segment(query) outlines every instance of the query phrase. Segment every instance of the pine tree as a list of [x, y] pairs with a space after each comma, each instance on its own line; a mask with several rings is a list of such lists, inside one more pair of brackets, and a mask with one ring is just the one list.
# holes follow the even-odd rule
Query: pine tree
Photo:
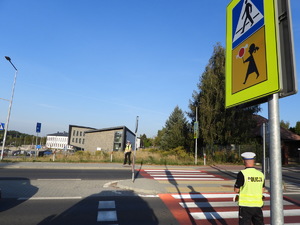
[[160, 147], [164, 150], [169, 150], [181, 146], [188, 150], [189, 142], [189, 128], [188, 123], [182, 110], [177, 106], [176, 106], [174, 110], [168, 119], [165, 124], [164, 131], [161, 137], [160, 142]]
[[195, 109], [198, 105], [198, 113], [200, 133], [204, 143], [210, 145], [218, 144], [221, 145], [244, 143], [249, 141], [252, 129], [255, 124], [251, 115], [260, 111], [259, 105], [246, 108], [236, 107], [225, 110], [225, 50], [219, 43], [214, 47], [214, 51], [204, 72], [200, 78], [200, 82], [197, 86], [199, 91], [193, 91], [193, 100], [190, 100], [189, 107], [191, 111], [187, 115], [195, 122]]

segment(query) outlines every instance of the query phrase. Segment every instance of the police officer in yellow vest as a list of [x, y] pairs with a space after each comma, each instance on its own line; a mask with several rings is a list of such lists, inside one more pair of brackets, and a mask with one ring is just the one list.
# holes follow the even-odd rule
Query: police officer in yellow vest
[[124, 161], [123, 165], [126, 165], [128, 159], [128, 163], [130, 166], [131, 162], [131, 158], [130, 160], [132, 149], [132, 147], [130, 142], [128, 139], [126, 146], [125, 145], [124, 157]]
[[237, 176], [236, 182], [234, 187], [234, 191], [239, 194], [238, 198], [239, 212], [239, 225], [251, 225], [251, 221], [255, 225], [264, 225], [262, 209], [263, 203], [263, 194], [265, 185], [263, 173], [258, 170], [254, 168], [255, 162], [255, 153], [251, 152], [246, 152], [241, 155], [244, 161], [245, 169], [240, 171]]

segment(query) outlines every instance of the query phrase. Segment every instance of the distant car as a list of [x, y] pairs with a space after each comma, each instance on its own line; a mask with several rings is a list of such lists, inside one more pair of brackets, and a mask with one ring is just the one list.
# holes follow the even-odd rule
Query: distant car
[[27, 152], [29, 153], [28, 154], [31, 156], [35, 156], [36, 152], [37, 151], [32, 150]]
[[49, 155], [53, 154], [52, 150], [48, 149], [49, 150], [40, 151], [38, 152], [38, 156], [42, 156]]
[[4, 153], [7, 153], [8, 155], [13, 151], [9, 149], [8, 149], [4, 149]]
[[21, 155], [30, 156], [30, 155], [27, 151], [21, 150], [17, 150], [12, 153], [13, 156], [17, 156]]
[[44, 151], [44, 155], [49, 155], [53, 154], [52, 150], [49, 149]]
[[[7, 155], [7, 153], [4, 149], [3, 153], [3, 157], [6, 157]], [[2, 154], [2, 150], [0, 150], [0, 156]]]

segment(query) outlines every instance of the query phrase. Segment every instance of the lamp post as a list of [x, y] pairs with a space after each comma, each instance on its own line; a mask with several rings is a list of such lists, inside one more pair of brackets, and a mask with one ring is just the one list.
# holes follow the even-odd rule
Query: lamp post
[[5, 125], [5, 130], [3, 140], [3, 142], [1, 154], [1, 161], [3, 158], [3, 156], [5, 145], [7, 133], [8, 128], [9, 124], [11, 109], [14, 95], [14, 91], [16, 82], [17, 74], [18, 71], [14, 64], [11, 62], [11, 58], [7, 56], [5, 56], [5, 59], [8, 60], [15, 70], [14, 80], [12, 88], [12, 93], [11, 98], [9, 102], [9, 105], [7, 119]]

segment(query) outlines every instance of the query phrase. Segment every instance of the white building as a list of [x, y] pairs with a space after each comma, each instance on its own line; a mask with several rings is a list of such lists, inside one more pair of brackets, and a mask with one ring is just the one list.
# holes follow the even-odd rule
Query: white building
[[49, 134], [47, 135], [46, 146], [47, 148], [60, 150], [67, 149], [69, 150], [73, 148], [69, 145], [68, 144], [68, 133], [66, 132], [58, 132], [53, 134]]

